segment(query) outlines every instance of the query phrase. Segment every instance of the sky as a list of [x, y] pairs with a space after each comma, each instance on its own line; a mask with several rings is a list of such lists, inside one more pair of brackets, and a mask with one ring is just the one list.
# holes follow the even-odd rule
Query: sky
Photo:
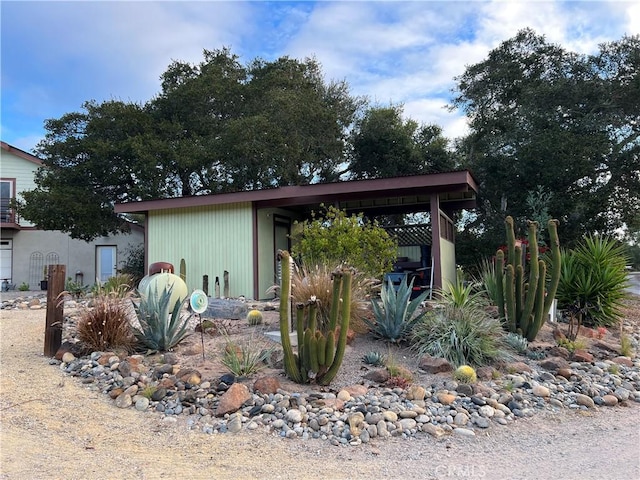
[[320, 63], [326, 80], [346, 80], [353, 95], [368, 97], [373, 106], [404, 105], [404, 115], [421, 123], [441, 125], [447, 138], [455, 138], [466, 134], [466, 120], [461, 112], [448, 110], [456, 77], [464, 72], [466, 66], [485, 60], [489, 52], [527, 26], [551, 41], [577, 53], [596, 53], [599, 44], [640, 33], [640, 1], [542, 1], [530, 0], [472, 1], [259, 1], [0, 1], [1, 35], [1, 101], [0, 134], [1, 140], [29, 152], [45, 136], [44, 121], [81, 110], [84, 101], [118, 100], [143, 104], [160, 92], [160, 76], [174, 59], [195, 64], [203, 60], [202, 51], [227, 47], [246, 64], [258, 57], [270, 61], [285, 56], [302, 60], [313, 57]]

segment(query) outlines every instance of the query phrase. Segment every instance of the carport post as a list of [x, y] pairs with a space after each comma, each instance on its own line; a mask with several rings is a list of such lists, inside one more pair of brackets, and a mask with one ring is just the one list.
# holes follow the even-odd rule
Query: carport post
[[66, 272], [66, 265], [49, 265], [48, 270], [48, 281], [45, 330], [44, 355], [50, 357], [54, 357], [61, 345], [63, 318], [63, 302], [59, 295], [64, 291]]

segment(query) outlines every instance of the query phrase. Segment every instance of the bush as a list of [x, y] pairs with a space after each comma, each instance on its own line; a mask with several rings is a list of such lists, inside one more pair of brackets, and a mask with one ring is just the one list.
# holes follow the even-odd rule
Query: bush
[[123, 274], [121, 273], [113, 277], [111, 277], [103, 284], [95, 288], [100, 289], [107, 293], [112, 293], [118, 296], [127, 296], [131, 292], [135, 290], [135, 280], [133, 276], [129, 274]]
[[144, 255], [145, 253], [143, 245], [131, 245], [123, 252], [126, 256], [118, 273], [128, 275], [132, 278], [130, 286], [134, 286], [145, 276], [144, 259]]
[[365, 220], [362, 214], [347, 216], [346, 212], [331, 206], [326, 209], [323, 205], [324, 211], [321, 216], [312, 211], [312, 220], [303, 222], [299, 233], [294, 236], [294, 242], [292, 250], [294, 257], [298, 257], [304, 265], [328, 265], [335, 267], [342, 264], [352, 267], [366, 275], [379, 278], [390, 271], [397, 256], [397, 243], [390, 237], [386, 231], [375, 222]]
[[628, 280], [626, 269], [626, 259], [624, 247], [615, 240], [607, 237], [589, 236], [573, 250], [563, 250], [560, 280], [556, 294], [559, 308], [567, 311], [572, 320], [578, 323], [578, 329], [581, 324], [589, 326], [615, 326], [622, 316], [622, 307]]
[[393, 342], [399, 342], [407, 338], [415, 324], [424, 314], [424, 311], [416, 315], [417, 309], [429, 294], [427, 290], [414, 299], [410, 300], [413, 283], [413, 279], [408, 284], [405, 277], [396, 290], [391, 280], [384, 285], [381, 292], [381, 303], [376, 299], [372, 299], [371, 304], [375, 319], [371, 320], [365, 317], [364, 322], [371, 331], [374, 336]]
[[489, 364], [506, 356], [506, 346], [504, 342], [504, 332], [500, 321], [489, 317], [480, 306], [467, 306], [462, 308], [449, 305], [442, 305], [429, 312], [413, 329], [413, 349], [417, 350], [420, 355], [428, 354], [432, 356], [445, 358], [454, 366], [469, 365], [479, 366]]
[[129, 321], [130, 305], [130, 300], [112, 293], [98, 292], [92, 302], [92, 308], [87, 308], [81, 312], [77, 327], [79, 340], [91, 351], [105, 351], [121, 349], [129, 352], [133, 351], [136, 341]]

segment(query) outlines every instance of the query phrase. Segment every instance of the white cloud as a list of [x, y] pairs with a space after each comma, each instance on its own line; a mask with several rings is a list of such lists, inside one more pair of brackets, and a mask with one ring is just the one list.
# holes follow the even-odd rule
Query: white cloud
[[327, 79], [347, 80], [355, 95], [365, 95], [382, 105], [404, 103], [405, 115], [425, 123], [440, 123], [447, 136], [454, 137], [465, 131], [465, 119], [443, 108], [450, 100], [455, 76], [462, 74], [466, 66], [483, 60], [493, 48], [527, 26], [571, 51], [594, 53], [599, 43], [619, 39], [624, 33], [634, 34], [640, 31], [640, 6], [637, 2], [611, 1], [469, 1], [457, 2], [436, 1], [392, 2], [256, 2], [234, 1], [172, 2], [10, 2], [3, 6], [2, 45], [20, 37], [19, 50], [26, 59], [13, 60], [10, 68], [5, 68], [5, 47], [3, 51], [3, 101], [6, 92], [16, 93], [11, 105], [21, 114], [27, 111], [44, 119], [78, 109], [84, 100], [116, 98], [128, 101], [144, 102], [160, 91], [159, 78], [173, 59], [194, 63], [202, 61], [202, 50], [230, 47], [243, 64], [259, 56], [270, 61], [284, 55], [301, 59], [314, 55], [322, 65]]

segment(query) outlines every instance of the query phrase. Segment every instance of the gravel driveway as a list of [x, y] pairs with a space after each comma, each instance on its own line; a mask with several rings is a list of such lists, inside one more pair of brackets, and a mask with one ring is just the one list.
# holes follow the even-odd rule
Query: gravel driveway
[[43, 355], [45, 310], [1, 310], [0, 315], [0, 479], [154, 479], [158, 478], [225, 479], [445, 479], [467, 478], [510, 479], [605, 479], [640, 478], [640, 406], [618, 407], [584, 413], [566, 411], [559, 414], [543, 413], [501, 428], [494, 428], [473, 438], [450, 436], [438, 439], [428, 436], [408, 440], [396, 439], [379, 440], [355, 447], [334, 447], [322, 441], [283, 439], [262, 430], [232, 434], [208, 435], [186, 430], [179, 425], [162, 422], [156, 413], [117, 409], [108, 397], [85, 389], [77, 379], [67, 377]]

